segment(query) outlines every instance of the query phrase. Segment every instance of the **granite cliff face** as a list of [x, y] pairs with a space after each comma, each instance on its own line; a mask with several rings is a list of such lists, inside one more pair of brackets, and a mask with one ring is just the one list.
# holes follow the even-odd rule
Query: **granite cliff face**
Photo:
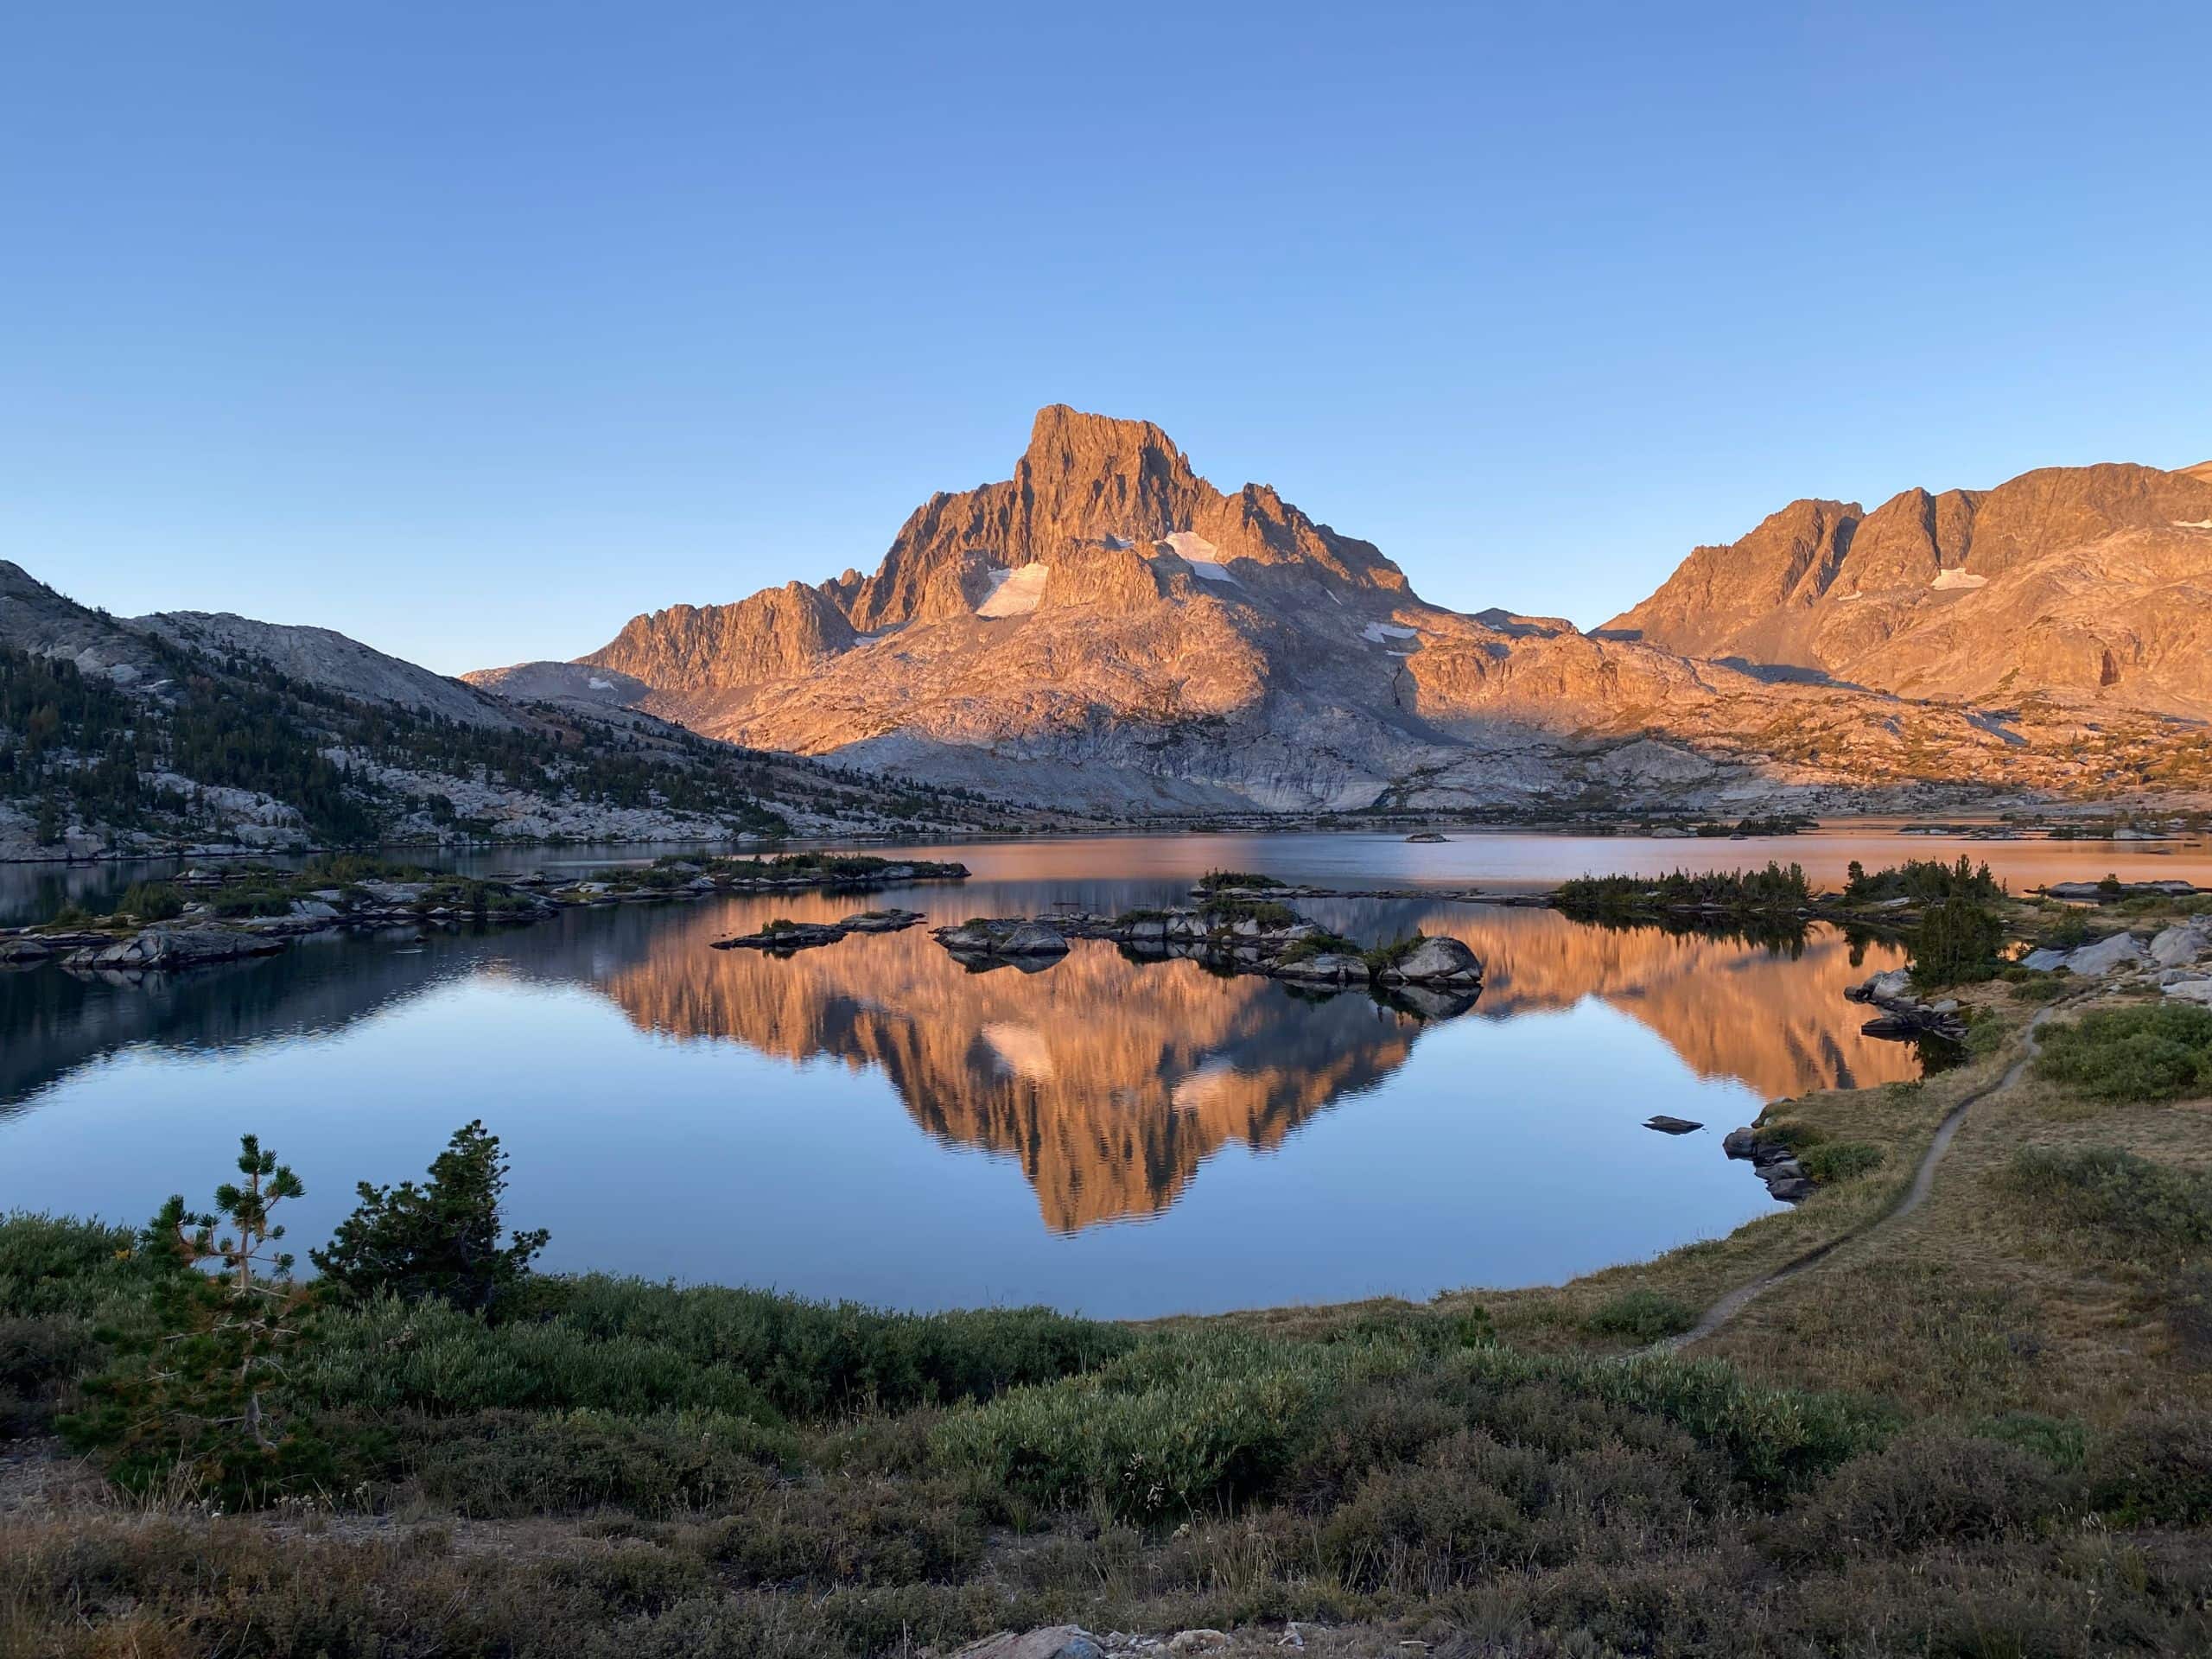
[[[1954, 600], [1971, 586], [2063, 620], [2018, 642], [2024, 659], [2069, 662], [2096, 598], [2067, 563], [2098, 525], [2145, 544], [2100, 550], [2099, 570], [2140, 569], [2140, 645], [2120, 648], [2130, 663], [2185, 655], [2186, 629], [2155, 621], [2167, 579], [2195, 554], [2174, 520], [2212, 505], [2212, 481], [2121, 467], [2086, 491], [2023, 480], [1983, 497], [1902, 498], [1872, 516], [1840, 503], [1798, 503], [1733, 549], [1701, 550], [1673, 584], [1611, 635], [1496, 610], [1466, 615], [1426, 603], [1379, 549], [1313, 520], [1263, 484], [1217, 490], [1157, 426], [1054, 408], [1041, 411], [1010, 480], [931, 499], [907, 519], [874, 572], [768, 590], [733, 605], [676, 607], [639, 617], [577, 665], [527, 664], [467, 677], [496, 691], [584, 671], [627, 677], [639, 708], [739, 742], [1095, 811], [1494, 807], [1550, 803], [1698, 807], [1789, 798], [1809, 809], [1919, 803], [1942, 786], [2088, 789], [2159, 740], [2153, 717], [2107, 726], [2095, 755], [2080, 749], [2081, 721], [2062, 709], [1986, 709], [1826, 675], [1811, 644], [1813, 611], [1838, 640], [1883, 632], [1885, 610], [1826, 600], [1843, 578]], [[1977, 647], [1930, 626], [1893, 654], [1921, 653], [1909, 679], [1939, 681]]]
[[2202, 716], [2212, 713], [2212, 463], [2177, 472], [2117, 464], [2031, 471], [1988, 491], [1904, 492], [1869, 513], [1854, 504], [1802, 499], [1778, 512], [1736, 543], [1697, 549], [1656, 594], [1599, 631], [1691, 655], [1803, 671], [1910, 697], [2016, 701], [2038, 693], [2066, 702]]

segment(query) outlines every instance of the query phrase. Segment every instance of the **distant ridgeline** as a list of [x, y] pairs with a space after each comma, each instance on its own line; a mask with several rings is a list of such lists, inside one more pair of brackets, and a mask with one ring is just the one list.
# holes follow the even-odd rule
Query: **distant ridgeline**
[[224, 815], [204, 801], [208, 789], [245, 791], [292, 808], [318, 842], [372, 841], [410, 811], [426, 811], [433, 822], [473, 829], [444, 792], [411, 793], [381, 780], [370, 767], [470, 778], [535, 794], [609, 806], [656, 806], [722, 819], [734, 833], [785, 833], [791, 826], [757, 798], [760, 767], [723, 746], [676, 734], [654, 747], [677, 751], [693, 764], [674, 766], [640, 740], [581, 727], [556, 734], [464, 726], [435, 716], [353, 701], [245, 657], [218, 663], [157, 642], [154, 648], [171, 678], [163, 698], [136, 697], [70, 663], [0, 646], [0, 794], [31, 803], [56, 840], [66, 817], [133, 829], [214, 828]]
[[[508, 702], [321, 631], [235, 623], [268, 652], [228, 648], [222, 630], [162, 617], [126, 623], [74, 604], [10, 566], [0, 564], [0, 857], [160, 841], [338, 845], [395, 839], [700, 836], [996, 826], [1004, 815], [982, 797], [738, 747], [633, 711]], [[325, 678], [287, 671], [302, 662]]]

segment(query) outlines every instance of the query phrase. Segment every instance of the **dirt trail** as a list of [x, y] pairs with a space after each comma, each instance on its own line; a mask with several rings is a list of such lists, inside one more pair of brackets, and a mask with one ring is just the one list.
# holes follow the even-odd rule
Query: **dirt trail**
[[2083, 999], [2077, 996], [2046, 1006], [2031, 1019], [2024, 1031], [2025, 1051], [1998, 1079], [1961, 1097], [1942, 1120], [1916, 1169], [1910, 1188], [1894, 1206], [1877, 1218], [1809, 1249], [1768, 1274], [1731, 1290], [1711, 1306], [1690, 1330], [1656, 1343], [1645, 1353], [1677, 1352], [1714, 1334], [1764, 1292], [1818, 1263], [1843, 1246], [1866, 1238], [1909, 1216], [1923, 1205], [1931, 1192], [1937, 1168], [1948, 1150], [1969, 1109], [1979, 1103], [2014, 1086], [2039, 1052], [2037, 1029], [2054, 1014]]

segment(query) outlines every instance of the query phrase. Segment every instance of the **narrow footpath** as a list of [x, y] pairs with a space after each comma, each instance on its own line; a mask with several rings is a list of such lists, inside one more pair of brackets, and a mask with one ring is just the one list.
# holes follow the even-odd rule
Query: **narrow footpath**
[[1661, 1340], [1642, 1352], [1654, 1354], [1678, 1352], [1714, 1334], [1766, 1291], [1818, 1264], [1843, 1246], [1869, 1237], [1903, 1220], [1920, 1207], [1930, 1194], [1937, 1170], [1971, 1108], [2016, 1085], [2040, 1052], [2037, 1031], [2050, 1017], [2085, 999], [2079, 995], [2050, 1004], [2037, 1013], [2024, 1031], [2025, 1051], [1994, 1081], [1963, 1096], [1943, 1118], [1915, 1171], [1910, 1187], [1893, 1207], [1872, 1221], [1815, 1246], [1770, 1272], [1728, 1292], [1709, 1307], [1690, 1330]]

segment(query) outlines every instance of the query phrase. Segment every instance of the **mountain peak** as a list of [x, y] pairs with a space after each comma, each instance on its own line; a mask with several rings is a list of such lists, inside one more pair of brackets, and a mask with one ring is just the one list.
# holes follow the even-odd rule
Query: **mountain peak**
[[1147, 420], [1129, 419], [1078, 410], [1060, 403], [1040, 407], [1033, 419], [1031, 436], [1023, 458], [1033, 461], [1065, 454], [1164, 454], [1187, 468], [1188, 463], [1176, 445], [1157, 424]]

